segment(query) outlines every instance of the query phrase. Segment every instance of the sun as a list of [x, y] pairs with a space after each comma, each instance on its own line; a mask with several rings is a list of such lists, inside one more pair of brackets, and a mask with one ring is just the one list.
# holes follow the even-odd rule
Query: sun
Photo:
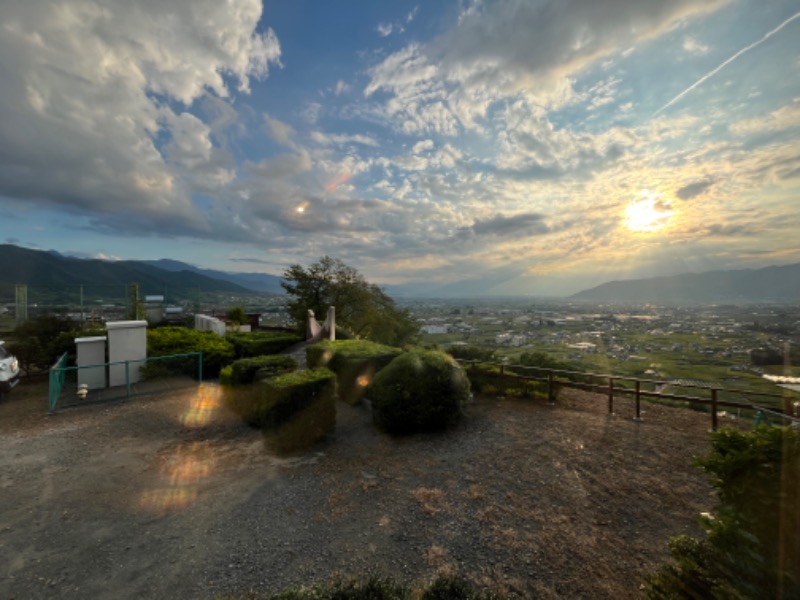
[[669, 219], [673, 212], [669, 204], [660, 201], [653, 197], [646, 198], [633, 201], [625, 208], [626, 224], [627, 228], [635, 232], [654, 232], [660, 230], [668, 223]]

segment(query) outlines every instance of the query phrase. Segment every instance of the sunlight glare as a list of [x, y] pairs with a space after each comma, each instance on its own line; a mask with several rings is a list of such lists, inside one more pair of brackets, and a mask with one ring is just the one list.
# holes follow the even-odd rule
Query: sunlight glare
[[643, 199], [633, 201], [625, 208], [626, 222], [627, 228], [635, 232], [654, 232], [664, 228], [673, 212], [668, 204], [657, 200], [655, 197], [651, 196]]

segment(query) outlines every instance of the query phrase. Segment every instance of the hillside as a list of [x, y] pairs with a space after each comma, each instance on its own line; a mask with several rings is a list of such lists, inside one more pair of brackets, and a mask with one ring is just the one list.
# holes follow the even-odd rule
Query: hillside
[[165, 288], [199, 289], [204, 292], [248, 293], [248, 289], [228, 281], [224, 281], [186, 270], [178, 271], [166, 271], [140, 261], [116, 261], [90, 260], [65, 257], [54, 252], [37, 251], [3, 243], [0, 247], [0, 254], [3, 258], [3, 267], [0, 271], [0, 285], [7, 287], [14, 284], [26, 284], [32, 286], [66, 287], [87, 284], [121, 285], [138, 282], [143, 293], [163, 293]]
[[797, 302], [800, 298], [800, 263], [782, 266], [774, 266], [758, 269], [719, 271], [624, 281], [612, 281], [574, 294], [570, 299], [599, 302], [634, 303], [742, 303], [767, 302]]
[[215, 279], [230, 282], [256, 292], [277, 294], [281, 294], [285, 291], [280, 286], [281, 277], [262, 273], [233, 273], [209, 269], [204, 269], [183, 262], [170, 259], [162, 259], [153, 261], [137, 261], [170, 272], [188, 271], [206, 276]]

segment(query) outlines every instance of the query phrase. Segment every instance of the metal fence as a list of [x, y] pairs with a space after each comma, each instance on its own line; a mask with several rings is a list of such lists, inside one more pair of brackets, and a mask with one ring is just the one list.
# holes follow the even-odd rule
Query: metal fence
[[[48, 411], [52, 413], [59, 409], [82, 405], [123, 399], [200, 385], [203, 377], [202, 352], [193, 352], [140, 359], [75, 366], [66, 366], [66, 353], [50, 369], [50, 383]], [[90, 388], [78, 384], [78, 372], [85, 369], [103, 369], [107, 372], [109, 368], [118, 365], [124, 365], [125, 384], [109, 387]]]
[[[614, 401], [621, 396], [633, 397], [634, 403], [634, 420], [641, 420], [641, 399], [652, 399], [679, 403], [709, 410], [712, 430], [717, 431], [721, 407], [753, 413], [757, 423], [766, 422], [800, 425], [800, 395], [789, 391], [783, 394], [759, 392], [721, 387], [712, 383], [698, 382], [688, 384], [657, 380], [525, 366], [493, 363], [476, 360], [461, 360], [474, 384], [482, 379], [494, 382], [494, 392], [504, 395], [511, 389], [523, 396], [531, 396], [543, 393], [550, 404], [555, 404], [558, 388], [571, 388], [606, 395], [609, 414], [614, 414]], [[672, 388], [687, 389], [686, 393], [667, 393], [663, 390]], [[703, 395], [696, 395], [701, 389]]]

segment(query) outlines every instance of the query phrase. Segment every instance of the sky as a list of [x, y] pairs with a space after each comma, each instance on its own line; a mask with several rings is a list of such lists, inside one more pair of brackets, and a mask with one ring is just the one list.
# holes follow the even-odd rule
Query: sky
[[458, 1], [190, 0], [11, 0], [0, 3], [0, 242], [106, 260], [170, 258], [217, 270], [280, 274], [291, 264], [309, 265], [325, 255], [342, 259], [374, 282], [396, 289], [473, 294], [565, 295], [611, 280], [800, 262], [800, 0], [462, 0]]

